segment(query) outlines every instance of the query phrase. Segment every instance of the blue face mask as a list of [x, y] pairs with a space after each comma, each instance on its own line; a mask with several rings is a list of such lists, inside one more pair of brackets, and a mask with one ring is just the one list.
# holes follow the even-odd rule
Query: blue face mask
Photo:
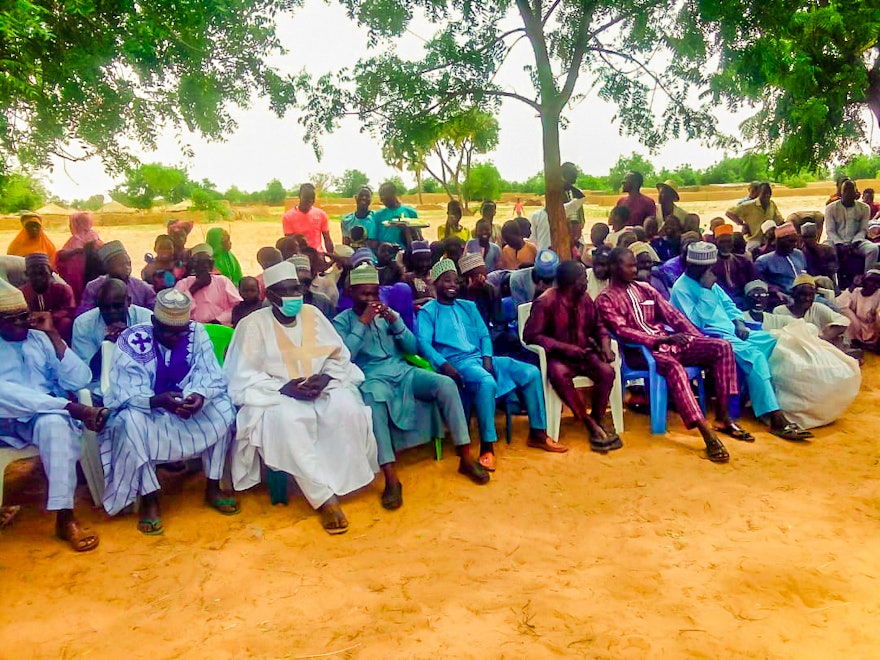
[[301, 311], [303, 304], [303, 296], [301, 296], [281, 297], [281, 304], [279, 307], [283, 315], [290, 318], [298, 316]]

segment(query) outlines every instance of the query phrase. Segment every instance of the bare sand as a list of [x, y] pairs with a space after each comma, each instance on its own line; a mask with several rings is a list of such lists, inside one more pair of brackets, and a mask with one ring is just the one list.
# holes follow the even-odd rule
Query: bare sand
[[[223, 518], [202, 504], [203, 477], [163, 477], [164, 537], [147, 538], [137, 533], [133, 515], [110, 519], [92, 506], [84, 485], [78, 491], [79, 517], [102, 536], [98, 550], [79, 556], [52, 537], [53, 517], [42, 511], [46, 487], [38, 461], [15, 463], [8, 469], [4, 503], [25, 505], [14, 523], [0, 535], [0, 658], [229, 658], [626, 657], [876, 657], [880, 642], [880, 510], [878, 425], [880, 357], [867, 356], [862, 393], [843, 420], [817, 431], [815, 441], [795, 445], [769, 436], [751, 417], [742, 422], [759, 436], [754, 445], [730, 441], [731, 464], [719, 467], [706, 459], [697, 436], [685, 430], [673, 414], [666, 437], [650, 436], [647, 417], [627, 412], [623, 449], [603, 457], [592, 452], [571, 416], [564, 417], [560, 440], [573, 447], [567, 455], [552, 455], [525, 447], [526, 420], [516, 417], [513, 444], [498, 443], [499, 468], [489, 486], [477, 487], [456, 473], [457, 462], [447, 442], [443, 460], [435, 462], [428, 447], [413, 449], [399, 459], [405, 502], [403, 509], [389, 513], [380, 507], [381, 479], [342, 500], [352, 527], [347, 535], [330, 537], [292, 486], [290, 506], [271, 507], [264, 486], [242, 494], [242, 514]], [[252, 223], [233, 234], [233, 241], [249, 249], [276, 235], [277, 225]], [[128, 228], [101, 228], [102, 235], [139, 246], [154, 236]]]

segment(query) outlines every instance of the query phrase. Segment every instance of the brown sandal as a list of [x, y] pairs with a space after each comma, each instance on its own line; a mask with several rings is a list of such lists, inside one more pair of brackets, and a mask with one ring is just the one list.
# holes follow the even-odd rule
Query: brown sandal
[[96, 534], [80, 526], [76, 520], [70, 520], [62, 527], [56, 526], [56, 536], [60, 539], [69, 543], [72, 549], [77, 552], [86, 552], [95, 549], [99, 544], [99, 538]]

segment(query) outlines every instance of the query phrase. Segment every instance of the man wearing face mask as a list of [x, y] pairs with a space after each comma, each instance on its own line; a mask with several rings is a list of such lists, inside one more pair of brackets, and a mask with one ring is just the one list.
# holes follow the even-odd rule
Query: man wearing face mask
[[110, 369], [111, 389], [105, 393], [105, 405], [115, 412], [106, 432], [100, 438], [101, 454], [105, 475], [104, 507], [108, 514], [116, 515], [141, 496], [138, 531], [150, 536], [164, 533], [158, 498], [160, 488], [155, 465], [201, 457], [207, 480], [205, 495], [206, 504], [224, 515], [235, 515], [241, 510], [235, 500], [221, 490], [220, 485], [235, 418], [235, 411], [227, 391], [227, 384], [206, 331], [200, 324], [190, 321], [191, 300], [188, 295], [173, 288], [158, 293], [152, 323], [131, 326], [120, 334]]
[[230, 395], [239, 408], [232, 474], [235, 489], [244, 490], [260, 482], [261, 460], [269, 468], [291, 474], [310, 505], [320, 513], [322, 525], [329, 534], [344, 534], [349, 525], [337, 498], [370, 484], [378, 471], [377, 452], [370, 409], [364, 404], [357, 387], [365, 380], [362, 371], [351, 362], [351, 354], [332, 325], [314, 306], [303, 304], [303, 289], [293, 264], [284, 261], [264, 271], [267, 300], [272, 304], [245, 317], [236, 328], [225, 363]]
[[[771, 433], [787, 440], [802, 440], [813, 436], [787, 419], [779, 408], [768, 361], [776, 345], [776, 339], [764, 330], [751, 330], [745, 325], [743, 314], [718, 284], [712, 268], [717, 261], [717, 248], [712, 244], [700, 241], [690, 245], [687, 252], [685, 274], [673, 285], [670, 302], [686, 316], [702, 332], [727, 340], [731, 344], [737, 365], [745, 374], [755, 416], [769, 425]], [[718, 426], [717, 430], [738, 440], [753, 442], [755, 437], [733, 421], [727, 421], [726, 425]]]
[[232, 327], [232, 309], [243, 300], [235, 285], [226, 276], [214, 273], [213, 249], [207, 244], [200, 244], [192, 248], [190, 261], [194, 274], [183, 279], [175, 285], [175, 289], [185, 292], [192, 298], [192, 320], [199, 323], [214, 323]]

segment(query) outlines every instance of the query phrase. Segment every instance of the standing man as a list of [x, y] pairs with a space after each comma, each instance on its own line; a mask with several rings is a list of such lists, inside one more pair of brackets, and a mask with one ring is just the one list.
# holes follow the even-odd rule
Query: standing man
[[313, 184], [305, 183], [300, 186], [299, 193], [299, 204], [285, 212], [282, 221], [284, 235], [299, 234], [304, 236], [309, 246], [322, 253], [333, 253], [334, 247], [330, 233], [328, 216], [323, 210], [314, 206], [316, 199], [316, 190]]
[[65, 344], [53, 326], [49, 313], [30, 313], [22, 292], [0, 279], [0, 445], [20, 449], [30, 446], [37, 446], [48, 481], [47, 510], [56, 512], [56, 536], [69, 543], [73, 550], [80, 552], [92, 550], [99, 544], [98, 536], [80, 526], [73, 513], [76, 482], [76, 464], [79, 458], [82, 432], [80, 422], [89, 429], [98, 432], [103, 430], [109, 411], [103, 408], [93, 408], [70, 402], [57, 393], [81, 389], [88, 384], [90, 376], [88, 368]]
[[235, 515], [241, 510], [234, 499], [221, 491], [220, 485], [236, 413], [227, 391], [227, 382], [217, 360], [211, 341], [203, 327], [190, 319], [191, 299], [173, 288], [158, 293], [152, 323], [130, 327], [120, 334], [111, 367], [112, 388], [105, 395], [105, 402], [114, 412], [113, 420], [100, 440], [105, 479], [104, 507], [108, 514], [116, 515], [141, 496], [138, 530], [145, 535], [164, 534], [158, 497], [160, 486], [156, 473], [156, 464], [180, 461], [201, 456], [207, 480], [205, 495], [206, 504], [224, 515]]
[[[643, 345], [650, 351], [656, 362], [658, 372], [666, 378], [669, 391], [683, 422], [688, 429], [697, 428], [703, 438], [709, 461], [723, 463], [729, 462], [729, 454], [716, 434], [716, 430], [729, 429], [732, 423], [728, 410], [729, 396], [737, 393], [735, 358], [729, 342], [703, 336], [692, 323], [649, 285], [636, 281], [637, 263], [631, 251], [625, 248], [615, 248], [611, 256], [611, 284], [597, 299], [599, 310], [609, 330], [624, 342]], [[685, 366], [698, 366], [712, 372], [716, 395], [716, 429], [708, 423], [692, 390], [690, 380], [685, 370]], [[629, 364], [639, 364], [639, 353], [632, 352], [626, 355]]]
[[[608, 333], [598, 316], [597, 308], [587, 292], [586, 271], [581, 263], [572, 260], [561, 262], [557, 272], [557, 285], [538, 297], [534, 302], [523, 332], [523, 341], [528, 344], [535, 344], [544, 348], [547, 354], [547, 379], [563, 401], [573, 412], [577, 420], [585, 426], [592, 450], [603, 453], [623, 447], [617, 434], [608, 434], [602, 426], [616, 374], [611, 365], [615, 359]], [[592, 379], [592, 411], [588, 414], [584, 402], [574, 386], [573, 379], [581, 374]]]
[[378, 448], [378, 461], [385, 478], [385, 488], [381, 504], [387, 509], [398, 509], [402, 504], [402, 487], [395, 470], [395, 448], [403, 449], [430, 441], [432, 407], [437, 404], [450, 431], [460, 459], [459, 472], [479, 484], [488, 483], [489, 475], [471, 458], [469, 429], [455, 382], [446, 376], [420, 369], [407, 363], [403, 356], [418, 353], [417, 340], [398, 315], [379, 300], [378, 272], [371, 264], [364, 264], [350, 272], [350, 291], [353, 307], [341, 313], [333, 323], [351, 354], [352, 360], [364, 373], [366, 380], [359, 386], [364, 400], [372, 411], [373, 429]]
[[676, 204], [680, 199], [675, 182], [671, 180], [656, 184], [658, 192], [659, 211], [658, 218], [662, 221], [671, 215], [676, 217], [683, 224], [688, 214], [684, 209]]
[[191, 320], [201, 323], [214, 323], [232, 327], [232, 309], [243, 300], [236, 287], [228, 277], [214, 273], [213, 249], [205, 243], [192, 247], [190, 261], [194, 274], [184, 278], [175, 285], [176, 290], [186, 292], [192, 300]]
[[31, 312], [47, 312], [51, 314], [53, 326], [66, 342], [70, 341], [76, 305], [73, 291], [68, 284], [53, 280], [49, 256], [43, 253], [31, 253], [25, 257], [25, 272], [29, 281], [21, 288]]
[[643, 225], [645, 219], [649, 217], [657, 217], [656, 202], [649, 197], [641, 193], [641, 188], [644, 182], [644, 177], [640, 172], [630, 171], [626, 175], [622, 185], [622, 192], [627, 193], [617, 201], [617, 205], [627, 207], [630, 212], [628, 222], [629, 226]]
[[726, 214], [735, 224], [743, 227], [744, 234], [748, 239], [747, 250], [751, 250], [761, 246], [764, 240], [763, 224], [768, 221], [773, 221], [775, 225], [781, 225], [784, 221], [776, 205], [772, 200], [772, 186], [767, 182], [762, 182], [759, 187], [759, 193], [757, 198], [736, 205], [727, 210]]
[[346, 533], [349, 525], [337, 498], [370, 484], [378, 470], [376, 441], [373, 434], [371, 411], [363, 402], [357, 386], [365, 380], [363, 374], [351, 361], [351, 354], [330, 322], [316, 308], [303, 304], [303, 290], [292, 263], [285, 261], [265, 270], [266, 298], [272, 306], [255, 311], [240, 321], [235, 331], [225, 364], [231, 398], [239, 408], [232, 475], [236, 490], [248, 489], [260, 482], [261, 465], [291, 474], [310, 505], [320, 513], [323, 528], [330, 534]]
[[351, 245], [351, 229], [355, 227], [361, 227], [368, 233], [371, 227], [373, 214], [370, 208], [372, 197], [372, 189], [368, 186], [364, 185], [359, 190], [355, 197], [356, 205], [356, 210], [343, 216], [341, 220], [342, 243], [346, 245]]
[[379, 243], [386, 242], [405, 249], [415, 240], [421, 240], [421, 233], [418, 229], [396, 226], [385, 226], [385, 222], [397, 222], [407, 219], [418, 219], [418, 212], [410, 206], [402, 204], [398, 198], [398, 192], [395, 184], [391, 182], [381, 184], [378, 193], [384, 207], [373, 212], [371, 226], [367, 233], [374, 251]]
[[110, 278], [118, 279], [124, 281], [131, 303], [153, 310], [156, 294], [152, 285], [131, 276], [132, 267], [130, 258], [122, 243], [118, 239], [104, 244], [98, 251], [98, 256], [107, 274], [94, 279], [86, 285], [81, 301], [76, 313], [77, 316], [96, 307], [97, 293], [105, 282]]
[[827, 236], [827, 244], [834, 246], [837, 251], [839, 264], [844, 264], [849, 254], [856, 253], [864, 258], [864, 274], [875, 265], [880, 255], [880, 245], [867, 240], [867, 226], [871, 218], [871, 210], [869, 206], [858, 199], [858, 193], [854, 182], [846, 179], [841, 186], [840, 199], [827, 205], [824, 212], [825, 222], [824, 226]]
[[93, 396], [103, 397], [100, 387], [100, 379], [102, 366], [101, 357], [101, 346], [103, 341], [109, 341], [115, 344], [120, 334], [128, 327], [151, 322], [152, 312], [148, 309], [135, 305], [131, 305], [125, 285], [121, 280], [112, 278], [104, 282], [98, 293], [97, 307], [76, 318], [73, 325], [73, 338], [71, 348], [90, 368], [92, 375], [90, 387]]
[[450, 259], [441, 259], [432, 270], [437, 298], [427, 303], [417, 316], [417, 332], [420, 354], [428, 360], [436, 371], [453, 379], [466, 396], [471, 397], [476, 410], [481, 442], [480, 464], [490, 472], [495, 470], [496, 461], [493, 447], [497, 437], [494, 419], [497, 398], [502, 397], [515, 389], [520, 390], [527, 409], [530, 429], [527, 446], [560, 453], [568, 450], [546, 434], [546, 416], [540, 371], [535, 366], [506, 357], [494, 357], [491, 338], [475, 304], [469, 301], [459, 299], [459, 279], [455, 264]]

